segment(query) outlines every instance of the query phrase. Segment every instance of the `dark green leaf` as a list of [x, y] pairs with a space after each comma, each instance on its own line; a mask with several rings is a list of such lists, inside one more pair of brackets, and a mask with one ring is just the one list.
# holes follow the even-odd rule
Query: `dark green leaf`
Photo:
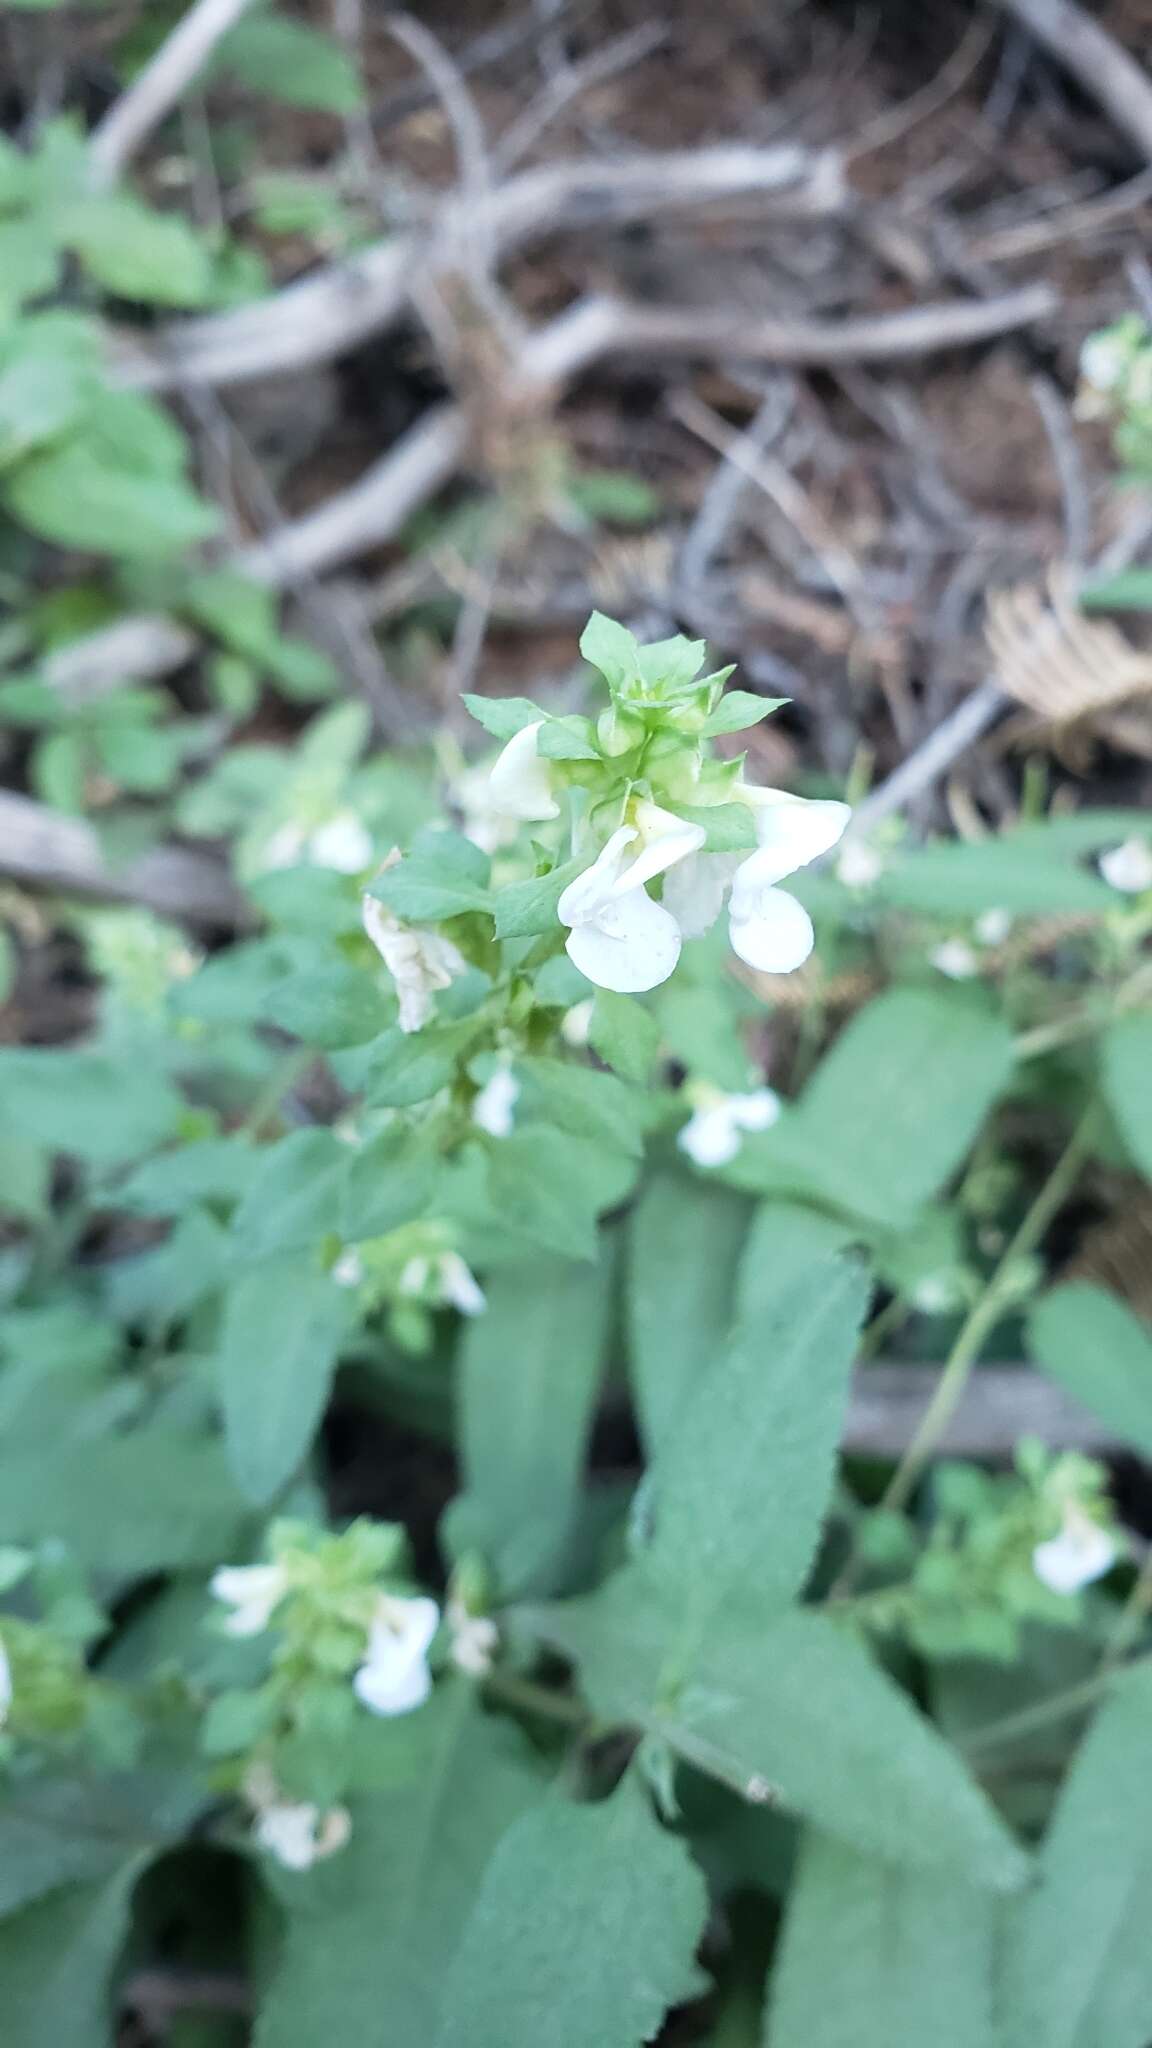
[[133, 1069], [131, 1089], [123, 1087], [123, 1066], [111, 1055], [96, 1052], [6, 1048], [0, 1051], [0, 1124], [45, 1146], [104, 1166], [146, 1152], [170, 1135], [181, 1113], [181, 1100], [163, 1077], [138, 1063]]
[[491, 1148], [490, 1181], [493, 1203], [506, 1228], [570, 1259], [590, 1259], [595, 1255], [597, 1218], [628, 1194], [636, 1176], [636, 1162], [618, 1149], [539, 1125], [523, 1125]]
[[230, 1460], [242, 1489], [253, 1501], [266, 1502], [290, 1479], [307, 1453], [324, 1410], [338, 1353], [355, 1311], [351, 1294], [293, 1253], [246, 1270], [228, 1291], [217, 1357], [217, 1375]]
[[654, 1456], [680, 1422], [686, 1405], [723, 1350], [732, 1324], [734, 1279], [749, 1215], [747, 1200], [721, 1185], [705, 1190], [686, 1175], [669, 1171], [655, 1173], [647, 1182], [631, 1218], [627, 1300], [633, 1389], [647, 1449]]
[[1118, 1130], [1135, 1165], [1147, 1179], [1152, 1180], [1152, 1018], [1145, 1014], [1133, 1014], [1114, 1023], [1104, 1035], [1100, 1046], [1104, 1092]]
[[613, 1075], [570, 1061], [526, 1056], [516, 1062], [515, 1073], [524, 1083], [524, 1121], [539, 1120], [580, 1137], [596, 1140], [637, 1156], [643, 1151], [640, 1121], [641, 1101], [636, 1092]]
[[335, 964], [328, 969], [294, 975], [272, 987], [265, 1001], [265, 1013], [279, 1026], [307, 1044], [328, 1052], [362, 1044], [385, 1030], [391, 1005], [379, 990], [372, 975], [348, 964]]
[[560, 896], [571, 881], [585, 870], [588, 862], [578, 857], [563, 864], [544, 875], [508, 885], [498, 891], [494, 898], [495, 934], [500, 939], [534, 936], [560, 930], [557, 908]]
[[245, 1260], [317, 1246], [324, 1237], [337, 1231], [344, 1179], [351, 1157], [348, 1147], [329, 1129], [304, 1129], [293, 1132], [264, 1149], [262, 1160], [234, 1217], [232, 1228], [237, 1253]]
[[1118, 1440], [1152, 1458], [1152, 1335], [1126, 1304], [1102, 1288], [1078, 1280], [1048, 1291], [1036, 1304], [1029, 1322], [1030, 1348], [1041, 1367], [1113, 1432]]
[[589, 1044], [602, 1060], [627, 1080], [642, 1083], [648, 1081], [660, 1044], [659, 1025], [652, 1013], [633, 997], [605, 990], [597, 989], [589, 1032]]

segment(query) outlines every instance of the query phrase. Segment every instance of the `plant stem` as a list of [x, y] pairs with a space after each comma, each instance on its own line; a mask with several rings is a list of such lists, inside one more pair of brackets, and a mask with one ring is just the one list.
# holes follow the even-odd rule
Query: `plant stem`
[[1101, 1658], [1100, 1671], [1101, 1676], [1111, 1673], [1123, 1659], [1139, 1632], [1141, 1625], [1152, 1610], [1152, 1549], [1150, 1549], [1119, 1612]]
[[905, 1505], [955, 1412], [984, 1344], [1011, 1296], [1014, 1270], [1023, 1258], [1034, 1250], [1073, 1187], [1087, 1152], [1095, 1111], [1092, 1104], [1078, 1123], [1064, 1150], [1027, 1211], [981, 1294], [963, 1323], [945, 1363], [932, 1398], [881, 1501], [880, 1510], [898, 1513]]
[[314, 1062], [315, 1054], [305, 1047], [295, 1047], [277, 1062], [271, 1074], [258, 1094], [240, 1129], [247, 1137], [258, 1138], [275, 1115], [284, 1097]]
[[[1031, 1707], [976, 1728], [959, 1740], [959, 1746], [968, 1755], [1029, 1734], [1040, 1728], [1064, 1718], [1091, 1704], [1108, 1690], [1118, 1675], [1114, 1668], [1100, 1670], [1092, 1677]], [[1152, 1663], [1152, 1655], [1132, 1661], [1125, 1669], [1133, 1670]]]
[[508, 1671], [494, 1669], [484, 1680], [485, 1691], [491, 1699], [509, 1707], [575, 1728], [589, 1726], [591, 1717], [580, 1701]]

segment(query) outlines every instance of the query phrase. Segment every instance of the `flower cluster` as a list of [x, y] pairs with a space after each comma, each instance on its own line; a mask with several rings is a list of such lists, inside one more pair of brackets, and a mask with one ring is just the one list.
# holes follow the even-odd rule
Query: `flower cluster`
[[[433, 1683], [430, 1654], [441, 1627], [441, 1607], [428, 1596], [397, 1590], [395, 1580], [402, 1567], [403, 1532], [393, 1526], [361, 1520], [334, 1536], [288, 1521], [272, 1526], [269, 1561], [217, 1569], [210, 1590], [227, 1611], [221, 1624], [225, 1635], [248, 1640], [275, 1631], [270, 1673], [254, 1692], [226, 1694], [216, 1701], [213, 1752], [243, 1759], [239, 1787], [254, 1816], [254, 1840], [291, 1870], [302, 1870], [343, 1846], [352, 1826], [346, 1807], [301, 1782], [294, 1756], [302, 1732], [321, 1723], [335, 1736], [350, 1727], [358, 1707], [386, 1719], [413, 1713], [429, 1698]], [[486, 1616], [472, 1614], [456, 1595], [447, 1606], [448, 1654], [458, 1669], [478, 1678], [489, 1670], [497, 1643], [495, 1624]]]

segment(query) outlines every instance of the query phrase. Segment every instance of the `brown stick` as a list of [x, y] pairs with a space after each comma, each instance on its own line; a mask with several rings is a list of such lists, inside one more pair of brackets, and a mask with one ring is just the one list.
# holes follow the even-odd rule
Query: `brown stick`
[[1095, 99], [1147, 160], [1152, 161], [1152, 83], [1138, 63], [1103, 28], [1071, 0], [997, 0]]

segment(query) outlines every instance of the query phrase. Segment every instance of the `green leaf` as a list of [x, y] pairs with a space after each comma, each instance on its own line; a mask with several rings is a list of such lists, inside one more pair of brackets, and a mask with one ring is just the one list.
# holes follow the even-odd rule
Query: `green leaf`
[[677, 814], [689, 823], [705, 828], [706, 836], [703, 850], [716, 853], [741, 852], [756, 847], [755, 823], [751, 806], [742, 803], [732, 803], [697, 806], [677, 804]]
[[650, 1482], [654, 1496], [655, 1536], [648, 1554], [649, 1568], [675, 1587], [686, 1632], [701, 1633], [709, 1615], [731, 1596], [752, 1596], [763, 1614], [799, 1593], [813, 1560], [831, 1487], [858, 1332], [867, 1299], [866, 1280], [844, 1260], [831, 1259], [782, 1286], [766, 1318], [746, 1328], [717, 1358], [699, 1360], [697, 1381], [657, 1460]]
[[219, 516], [179, 477], [158, 475], [117, 463], [91, 441], [87, 428], [60, 446], [33, 456], [4, 479], [2, 496], [10, 514], [38, 535], [62, 546], [125, 557], [163, 555], [193, 546], [216, 530]]
[[215, 1441], [191, 1439], [159, 1425], [124, 1435], [56, 1442], [45, 1449], [42, 1432], [27, 1426], [20, 1436], [9, 1435], [0, 1456], [0, 1542], [38, 1542], [48, 1536], [72, 1550], [81, 1564], [116, 1578], [211, 1565], [240, 1540], [246, 1511]]
[[364, 1096], [369, 1107], [411, 1107], [430, 1098], [451, 1083], [458, 1058], [477, 1028], [471, 1019], [449, 1024], [427, 1024], [419, 1032], [405, 1033], [397, 1026], [391, 1027], [370, 1044], [363, 1079]]
[[992, 1888], [1011, 1888], [1023, 1880], [1025, 1859], [952, 1749], [848, 1633], [824, 1616], [797, 1609], [765, 1627], [760, 1611], [746, 1618], [732, 1611], [711, 1633], [706, 1654], [675, 1706], [654, 1722], [686, 1759], [741, 1791], [763, 1797], [773, 1788], [784, 1803], [861, 1852], [916, 1869], [943, 1869]]
[[948, 919], [975, 917], [993, 905], [1016, 915], [1044, 915], [1098, 910], [1102, 913], [1113, 907], [1116, 899], [1099, 875], [1079, 864], [1084, 853], [1116, 842], [1110, 814], [1085, 812], [1076, 819], [1078, 830], [1070, 836], [1063, 829], [1069, 821], [1053, 820], [1017, 827], [994, 838], [971, 843], [941, 842], [913, 851], [887, 868], [874, 887], [879, 902]]
[[44, 296], [56, 287], [60, 268], [60, 253], [45, 231], [43, 220], [33, 213], [27, 216], [0, 220], [0, 315], [6, 318], [14, 316], [26, 301]]
[[4, 2010], [4, 2048], [93, 2048], [112, 2040], [111, 1975], [129, 1929], [132, 1888], [147, 1859], [139, 1855], [123, 1858], [113, 1874], [99, 1882], [63, 1888], [0, 1923], [0, 2005]]
[[496, 738], [505, 743], [530, 724], [546, 721], [549, 715], [532, 701], [522, 697], [502, 698], [489, 698], [474, 694], [464, 693], [463, 701], [471, 716]]
[[1113, 1024], [1104, 1035], [1101, 1044], [1101, 1063], [1104, 1094], [1119, 1132], [1134, 1163], [1146, 1178], [1152, 1180], [1152, 1017], [1136, 1013]]
[[1129, 609], [1141, 611], [1152, 609], [1152, 568], [1133, 568], [1109, 577], [1090, 582], [1079, 591], [1080, 607], [1088, 611], [1100, 609], [1117, 610]]
[[348, 1148], [330, 1129], [305, 1129], [292, 1132], [266, 1148], [231, 1225], [240, 1258], [251, 1261], [274, 1253], [309, 1249], [337, 1230], [344, 1182], [351, 1156]]
[[649, 1177], [630, 1220], [627, 1300], [632, 1385], [648, 1455], [656, 1454], [680, 1421], [686, 1405], [724, 1347], [731, 1327], [734, 1279], [749, 1215], [747, 1200], [719, 1184], [705, 1192], [686, 1175], [664, 1170]]
[[52, 808], [77, 816], [84, 814], [87, 776], [87, 749], [84, 736], [79, 729], [67, 729], [47, 735], [37, 744], [33, 757], [31, 778], [36, 794]]
[[439, 1160], [410, 1141], [405, 1133], [388, 1130], [352, 1151], [344, 1179], [338, 1230], [347, 1243], [384, 1235], [426, 1212], [432, 1200], [439, 1170]]
[[306, 24], [268, 9], [251, 15], [237, 23], [219, 43], [214, 68], [223, 69], [252, 93], [290, 105], [335, 114], [354, 114], [363, 104], [363, 91], [357, 66], [337, 41]]
[[1117, 1439], [1152, 1458], [1152, 1334], [1121, 1300], [1092, 1283], [1075, 1281], [1048, 1291], [1033, 1308], [1029, 1323], [1030, 1349], [1038, 1364], [1088, 1410], [1102, 1420]]
[[1013, 1044], [1008, 1024], [959, 996], [904, 990], [882, 995], [854, 1019], [816, 1069], [797, 1105], [768, 1133], [747, 1139], [728, 1176], [742, 1186], [761, 1192], [795, 1191], [890, 1229], [907, 1225], [958, 1168], [1013, 1071]]
[[627, 629], [598, 611], [593, 612], [580, 638], [579, 647], [584, 660], [600, 672], [614, 691], [626, 683], [640, 683], [639, 645], [634, 635]]
[[939, 2048], [992, 2048], [993, 1904], [991, 1897], [949, 1876], [897, 1868], [862, 1855], [811, 1829], [805, 1835], [787, 1907], [782, 1939], [770, 1980], [768, 2034], [773, 2048], [884, 2048], [917, 2041]]
[[493, 1204], [505, 1227], [569, 1259], [589, 1259], [596, 1255], [596, 1219], [628, 1194], [636, 1178], [637, 1163], [617, 1148], [540, 1125], [523, 1125], [491, 1147], [490, 1182]]
[[362, 1044], [379, 1035], [387, 1025], [391, 1005], [376, 986], [374, 975], [342, 962], [316, 971], [292, 975], [269, 990], [264, 1007], [271, 1020], [306, 1044], [328, 1052]]
[[443, 1682], [420, 1714], [389, 1726], [389, 1736], [406, 1740], [412, 1749], [409, 1772], [394, 1788], [357, 1800], [349, 1846], [302, 1878], [283, 1881], [287, 1916], [277, 1965], [256, 2024], [254, 2048], [315, 2048], [322, 2039], [351, 2043], [390, 2040], [399, 2048], [432, 2042], [448, 1970], [490, 1854], [508, 1826], [537, 1792], [538, 1774], [507, 1726], [481, 1710], [471, 1686]]
[[1064, 1786], [1040, 1855], [1040, 1883], [1018, 1907], [1004, 1969], [1003, 2048], [1143, 2048], [1152, 2034], [1152, 1947], [1147, 1936], [1152, 1913], [1152, 1673], [1144, 1666], [1125, 1676], [1097, 1717]]
[[123, 1087], [124, 1067], [114, 1056], [97, 1052], [6, 1048], [0, 1051], [0, 1125], [55, 1150], [103, 1166], [145, 1153], [171, 1134], [181, 1114], [181, 1100], [166, 1080], [140, 1063], [133, 1068], [131, 1089]]
[[194, 1810], [186, 1784], [147, 1770], [88, 1779], [35, 1775], [7, 1785], [0, 1801], [0, 1920], [63, 1885], [110, 1878], [131, 1853], [153, 1854], [167, 1828], [178, 1834]]
[[781, 1291], [793, 1283], [798, 1274], [850, 1247], [855, 1239], [853, 1229], [819, 1211], [797, 1203], [769, 1200], [757, 1205], [743, 1246], [736, 1286], [736, 1310], [741, 1327], [754, 1327], [774, 1306]]
[[538, 737], [537, 752], [540, 758], [562, 760], [598, 760], [602, 757], [594, 742], [596, 728], [590, 719], [574, 714], [548, 717]]
[[202, 305], [212, 290], [212, 265], [205, 245], [183, 218], [158, 212], [125, 193], [85, 197], [68, 208], [61, 225], [61, 241], [74, 252], [91, 275], [108, 290], [124, 298], [141, 302], [186, 307]]
[[748, 729], [774, 713], [790, 701], [786, 698], [768, 699], [746, 691], [736, 690], [725, 693], [702, 728], [702, 736], [709, 737]]
[[581, 1807], [554, 1801], [518, 1820], [502, 1841], [489, 1865], [447, 1984], [437, 2048], [540, 2048], [545, 2040], [571, 2048], [633, 2048], [655, 2036], [668, 2009], [698, 1989], [693, 1955], [707, 1916], [707, 1890], [683, 1843], [660, 1828], [639, 1785], [630, 1775], [609, 1802]]
[[578, 856], [544, 875], [504, 886], [494, 897], [495, 934], [498, 939], [520, 938], [560, 931], [557, 908], [560, 896], [571, 881], [584, 871], [588, 863]]
[[633, 1090], [615, 1076], [572, 1061], [525, 1056], [516, 1061], [515, 1074], [524, 1084], [523, 1120], [544, 1122], [563, 1130], [639, 1156], [643, 1148], [641, 1125], [642, 1100]]
[[93, 333], [84, 323], [77, 334], [70, 325], [62, 331], [54, 316], [34, 316], [19, 323], [0, 348], [0, 465], [6, 466], [68, 430], [100, 393], [99, 354]]
[[187, 1208], [163, 1244], [136, 1256], [115, 1261], [107, 1270], [105, 1292], [109, 1307], [122, 1323], [144, 1322], [159, 1330], [180, 1323], [201, 1300], [221, 1286], [227, 1270], [230, 1250], [228, 1233], [204, 1209]]
[[478, 1549], [492, 1565], [505, 1596], [553, 1591], [557, 1564], [569, 1539], [580, 1497], [587, 1445], [601, 1379], [607, 1318], [611, 1295], [609, 1266], [603, 1255], [597, 1264], [575, 1264], [547, 1256], [498, 1270], [488, 1279], [488, 1310], [469, 1324], [463, 1341], [458, 1378], [459, 1427], [466, 1491], [452, 1508], [452, 1534], [456, 1550]]
[[635, 997], [597, 989], [589, 1032], [589, 1044], [602, 1060], [628, 1080], [643, 1084], [648, 1080], [659, 1049], [660, 1031], [656, 1018]]
[[325, 1407], [338, 1353], [355, 1311], [350, 1294], [292, 1253], [247, 1269], [228, 1291], [217, 1355], [217, 1373], [229, 1457], [242, 1490], [255, 1502], [266, 1503], [290, 1479], [306, 1455]]
[[[422, 923], [432, 923], [471, 911], [492, 909], [492, 901], [487, 887], [488, 859], [460, 835], [445, 831], [425, 834], [405, 859], [379, 876], [368, 890], [404, 919]], [[470, 849], [467, 857], [460, 852], [463, 847]]]

